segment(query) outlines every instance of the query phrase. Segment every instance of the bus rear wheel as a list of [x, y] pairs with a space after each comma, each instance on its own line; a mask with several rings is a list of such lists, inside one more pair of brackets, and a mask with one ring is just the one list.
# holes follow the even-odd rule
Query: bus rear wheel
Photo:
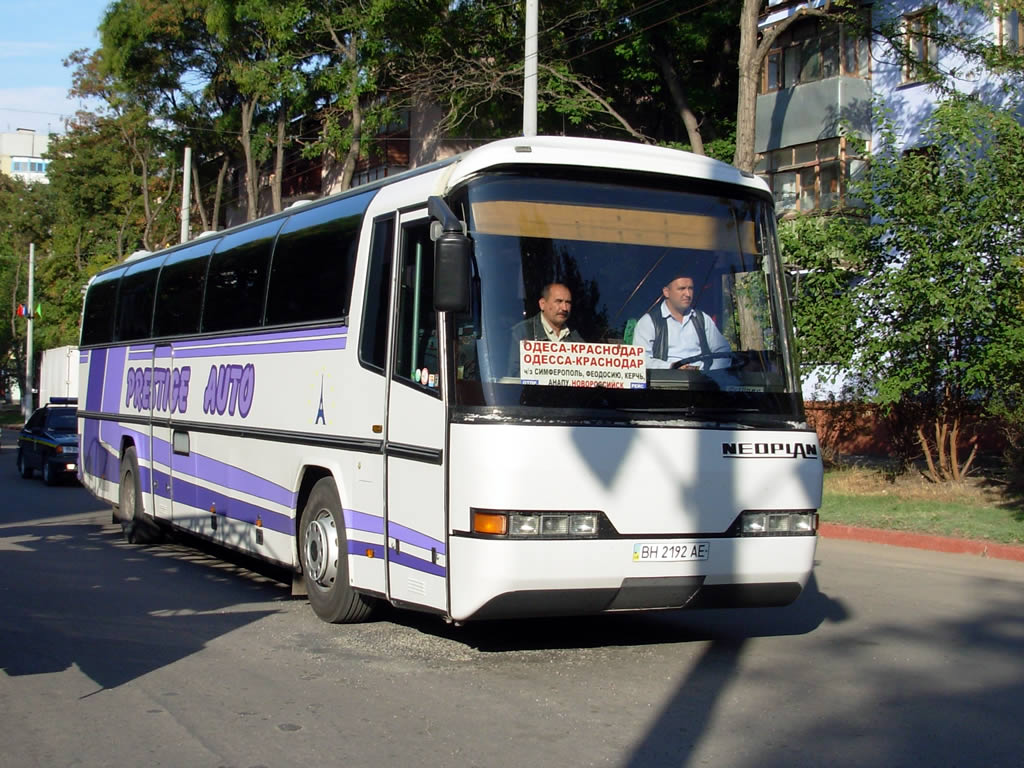
[[135, 447], [131, 446], [126, 449], [121, 462], [119, 493], [119, 514], [123, 535], [130, 544], [152, 544], [160, 538], [157, 524], [145, 514], [142, 504], [137, 456]]
[[299, 546], [303, 575], [311, 607], [319, 618], [328, 623], [355, 623], [363, 621], [368, 617], [373, 607], [373, 600], [358, 593], [350, 587], [347, 566], [347, 544], [342, 507], [336, 485], [332, 478], [326, 477], [316, 482], [302, 513], [299, 530]]

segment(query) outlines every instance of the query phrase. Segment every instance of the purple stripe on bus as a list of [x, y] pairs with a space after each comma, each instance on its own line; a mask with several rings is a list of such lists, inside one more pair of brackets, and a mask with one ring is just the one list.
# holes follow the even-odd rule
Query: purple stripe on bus
[[406, 553], [392, 551], [389, 556], [389, 562], [394, 564], [401, 565], [423, 572], [437, 576], [444, 577], [446, 574], [446, 569], [436, 564], [413, 556]]
[[89, 359], [89, 351], [81, 351], [79, 358], [79, 363], [84, 364], [88, 363]]
[[81, 453], [79, 459], [80, 466], [91, 475], [116, 482], [119, 480], [119, 466], [117, 460], [101, 442], [99, 436], [99, 421], [92, 419], [86, 419], [81, 440]]
[[108, 348], [107, 355], [102, 404], [100, 410], [117, 413], [120, 409], [121, 391], [125, 367], [126, 348]]
[[146, 513], [152, 515], [154, 511], [152, 508], [147, 508], [146, 503], [146, 495], [147, 489], [152, 489], [152, 473], [149, 467], [140, 463], [138, 472], [139, 478], [139, 488], [141, 491], [141, 501]]
[[306, 338], [310, 339], [322, 337], [347, 334], [348, 326], [335, 326], [325, 328], [250, 334], [242, 336], [233, 336], [214, 339], [201, 339], [178, 342], [174, 342], [173, 346], [177, 350], [208, 346], [212, 344], [223, 344], [228, 345], [264, 341], [274, 341]]
[[296, 494], [288, 489], [247, 471], [234, 466], [200, 454], [193, 454], [195, 458], [195, 473], [197, 477], [210, 482], [294, 509], [296, 502]]
[[145, 343], [141, 344], [132, 344], [128, 346], [129, 353], [143, 352], [151, 354], [153, 349], [155, 345], [151, 343]]
[[[294, 528], [291, 517], [241, 500], [232, 498], [223, 493], [187, 482], [179, 476], [175, 478], [173, 486], [173, 498], [182, 504], [184, 499], [193, 507], [205, 510], [214, 505], [218, 516], [253, 524], [260, 518], [262, 527], [289, 535], [294, 535]], [[89, 475], [101, 477], [115, 482], [119, 481], [119, 459], [97, 440], [90, 439], [91, 420], [86, 420], [85, 441], [89, 447], [84, 456], [85, 470]], [[163, 498], [172, 498], [168, 492], [169, 476], [164, 472], [140, 464], [139, 469], [140, 488], [150, 488], [155, 478], [154, 494]]]
[[389, 521], [388, 526], [388, 535], [400, 541], [409, 543], [427, 550], [434, 549], [441, 554], [446, 554], [445, 543], [440, 541], [419, 532], [404, 526]]
[[373, 533], [384, 534], [384, 521], [382, 517], [376, 516], [350, 509], [343, 510], [345, 524], [346, 528], [356, 530]]
[[166, 344], [165, 346], [157, 347], [154, 352], [154, 358], [158, 360], [166, 359], [170, 359], [172, 356], [172, 348]]
[[152, 442], [153, 446], [153, 461], [169, 467], [171, 460], [171, 446], [168, 441], [157, 438], [153, 438]]
[[129, 352], [128, 359], [131, 361], [147, 361], [152, 360], [153, 355], [152, 350], [148, 350], [143, 352], [134, 352], [136, 351]]
[[88, 388], [86, 400], [86, 409], [93, 411], [100, 410], [102, 404], [103, 380], [106, 363], [107, 349], [97, 349], [92, 352], [88, 373]]
[[346, 348], [346, 337], [342, 336], [333, 338], [274, 342], [265, 344], [246, 344], [183, 350], [175, 349], [175, 360], [237, 355], [258, 355], [316, 351], [339, 350]]
[[[296, 493], [245, 470], [194, 452], [190, 457], [175, 459], [174, 472], [176, 477], [188, 477], [192, 479], [200, 479], [220, 485], [232, 491], [237, 491], [294, 509], [296, 502]], [[114, 452], [114, 460], [119, 462], [119, 453], [123, 438], [130, 437], [135, 444], [138, 461], [149, 463], [153, 460], [168, 466], [172, 460], [170, 442], [157, 438], [149, 439], [145, 433], [125, 427], [116, 422], [104, 421], [99, 423], [99, 436]], [[116, 472], [110, 479], [119, 480]]]
[[226, 517], [253, 525], [259, 517], [263, 528], [294, 536], [294, 523], [291, 517], [242, 500], [236, 499], [218, 491], [189, 483], [175, 477], [172, 490], [175, 499], [187, 498], [195, 501], [194, 506], [208, 513], [212, 504], [218, 517]]
[[168, 473], [153, 468], [151, 472], [153, 482], [152, 489], [154, 495], [166, 499], [171, 499], [170, 486], [170, 477]]
[[110, 446], [115, 455], [120, 461], [121, 451], [121, 445], [124, 437], [130, 437], [135, 444], [135, 453], [139, 461], [150, 461], [150, 440], [141, 432], [136, 429], [129, 429], [113, 421], [104, 421], [99, 423], [99, 436], [102, 441]]
[[[379, 559], [383, 562], [385, 553], [383, 545], [355, 540], [349, 540], [347, 550], [349, 555], [358, 555], [375, 559]], [[372, 556], [366, 553], [370, 551], [373, 552]]]

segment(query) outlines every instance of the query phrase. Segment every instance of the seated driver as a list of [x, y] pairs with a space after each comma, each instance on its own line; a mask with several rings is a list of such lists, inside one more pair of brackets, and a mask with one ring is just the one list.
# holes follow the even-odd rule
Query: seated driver
[[[729, 367], [730, 362], [729, 354], [731, 347], [709, 316], [693, 307], [694, 281], [687, 275], [676, 275], [663, 288], [664, 300], [637, 321], [632, 343], [644, 347], [647, 368], [681, 368], [707, 371]], [[694, 359], [703, 354], [705, 359]]]

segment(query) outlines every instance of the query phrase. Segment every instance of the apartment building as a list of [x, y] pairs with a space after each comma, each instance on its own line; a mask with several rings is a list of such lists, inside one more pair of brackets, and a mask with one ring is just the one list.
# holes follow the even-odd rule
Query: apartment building
[[49, 161], [43, 158], [43, 154], [48, 150], [49, 136], [40, 134], [31, 129], [18, 129], [14, 132], [0, 133], [0, 173], [32, 183], [48, 183], [46, 172]]
[[[867, 154], [878, 142], [875, 109], [884, 109], [897, 126], [905, 151], [919, 146], [921, 129], [937, 104], [938, 94], [924, 77], [925, 69], [897, 54], [888, 40], [817, 17], [804, 15], [779, 35], [763, 66], [757, 103], [755, 150], [757, 154], [757, 171], [770, 184], [781, 212], [822, 212], [857, 204], [849, 195], [849, 181], [864, 168], [865, 158], [858, 155], [850, 135], [863, 139]], [[899, 32], [913, 59], [935, 65], [948, 76], [947, 85], [1004, 107], [1014, 107], [1014, 95], [1001, 88], [999, 76], [979, 70], [955, 51], [942, 49], [933, 38], [929, 13], [937, 4], [914, 0], [865, 1], [863, 12], [876, 31], [889, 23]], [[1016, 50], [1024, 39], [1021, 13], [1014, 11], [990, 15], [949, 2], [941, 2], [939, 9], [964, 33], [988, 39]], [[801, 8], [825, 8], [826, 0], [770, 0], [759, 24], [763, 30], [793, 17]]]

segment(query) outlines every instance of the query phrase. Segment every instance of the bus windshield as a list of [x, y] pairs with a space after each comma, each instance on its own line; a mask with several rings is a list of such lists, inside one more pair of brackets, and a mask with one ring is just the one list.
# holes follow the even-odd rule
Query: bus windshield
[[596, 410], [608, 418], [703, 416], [742, 422], [745, 413], [793, 420], [802, 414], [778, 272], [771, 200], [731, 187], [700, 185], [685, 179], [652, 182], [649, 176], [551, 178], [511, 171], [478, 177], [452, 195], [453, 208], [467, 223], [476, 254], [473, 310], [455, 317], [452, 343], [455, 350], [456, 403], [466, 413], [499, 407], [513, 416], [516, 409], [545, 409], [548, 416], [566, 419], [565, 409]]

